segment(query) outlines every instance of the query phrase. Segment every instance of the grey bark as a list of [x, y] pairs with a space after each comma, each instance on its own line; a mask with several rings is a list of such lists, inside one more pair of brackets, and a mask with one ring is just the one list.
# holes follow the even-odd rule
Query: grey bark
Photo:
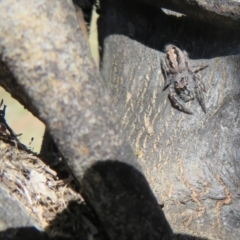
[[[110, 0], [101, 2], [101, 15], [99, 21], [100, 44], [103, 50], [102, 57], [102, 74], [111, 96], [112, 102], [122, 120], [122, 127], [128, 134], [128, 140], [131, 144], [155, 195], [160, 203], [164, 203], [164, 212], [174, 232], [210, 239], [240, 239], [239, 225], [240, 219], [240, 195], [239, 182], [240, 170], [239, 159], [240, 153], [239, 149], [240, 139], [239, 111], [240, 41], [239, 33], [223, 27], [217, 28], [203, 22], [186, 17], [178, 17], [161, 13], [155, 8], [140, 4], [136, 6], [129, 2], [125, 4]], [[194, 115], [187, 115], [173, 108], [168, 99], [168, 90], [162, 91], [164, 84], [164, 79], [160, 64], [164, 55], [163, 50], [165, 45], [171, 43], [189, 52], [190, 66], [209, 65], [201, 74], [207, 88], [205, 99], [208, 114], [204, 114], [196, 100], [190, 102], [187, 106], [194, 111]]]
[[28, 215], [23, 206], [9, 194], [7, 190], [3, 185], [4, 184], [0, 184], [0, 214], [1, 218], [0, 225], [0, 232], [9, 229], [7, 228], [27, 227], [34, 226], [38, 228], [38, 230], [42, 228]]
[[0, 86], [4, 88], [7, 92], [9, 92], [14, 99], [15, 99], [21, 104], [36, 117], [39, 118], [39, 114], [35, 106], [34, 107], [31, 101], [23, 89], [18, 83], [11, 72], [11, 71], [8, 70], [5, 64], [1, 61], [0, 62]]
[[0, 184], [0, 239], [23, 240], [21, 239], [29, 240], [33, 239], [40, 240], [47, 240], [49, 239], [46, 234], [43, 233], [43, 230], [37, 222], [33, 220], [24, 207], [20, 202], [12, 197], [2, 184]]
[[[15, 77], [18, 83], [24, 90], [39, 114], [46, 124], [59, 148], [82, 187], [81, 191], [86, 200], [93, 208], [111, 239], [147, 239], [167, 239], [171, 231], [144, 176], [133, 152], [120, 126], [118, 117], [109, 97], [104, 83], [91, 57], [89, 48], [79, 26], [74, 7], [71, 1], [62, 0], [58, 1], [39, 1], [15, 0], [13, 1], [0, 1], [0, 48], [2, 52], [2, 58]], [[114, 204], [114, 200], [120, 204]]]
[[138, 1], [161, 8], [165, 8], [173, 10], [187, 15], [188, 16], [210, 23], [212, 25], [222, 26], [229, 27], [233, 29], [240, 29], [240, 5], [239, 1], [229, 0], [220, 0], [222, 1], [216, 0], [187, 0], [182, 1], [170, 0], [138, 0]]
[[[128, 159], [128, 163], [134, 164], [134, 158], [131, 149], [123, 144], [123, 139], [116, 133], [120, 132], [114, 110], [109, 107], [109, 100], [103, 84], [96, 67], [93, 61], [90, 57], [90, 51], [86, 42], [78, 25], [73, 5], [68, 1], [59, 1], [55, 7], [56, 15], [47, 16], [43, 8], [52, 9], [53, 2], [44, 3], [38, 2], [34, 3], [26, 8], [27, 14], [20, 15], [18, 9], [22, 5], [27, 4], [23, 1], [10, 5], [10, 3], [1, 2], [2, 11], [1, 32], [1, 45], [3, 49], [2, 53], [3, 59], [7, 64], [40, 113], [40, 118], [44, 119], [62, 152], [69, 160], [69, 164], [75, 172], [80, 181], [83, 176], [84, 171], [98, 159]], [[35, 20], [37, 14], [39, 14], [43, 17]], [[11, 11], [6, 9], [11, 5]], [[64, 25], [64, 31], [59, 32]], [[36, 21], [31, 21], [32, 25], [28, 22], [32, 19]], [[90, 138], [89, 131], [93, 134]], [[14, 15], [17, 19], [14, 22]], [[82, 38], [82, 42], [77, 40]], [[106, 134], [102, 134], [103, 129]], [[124, 147], [124, 152], [120, 149]], [[21, 51], [24, 47], [25, 52]]]

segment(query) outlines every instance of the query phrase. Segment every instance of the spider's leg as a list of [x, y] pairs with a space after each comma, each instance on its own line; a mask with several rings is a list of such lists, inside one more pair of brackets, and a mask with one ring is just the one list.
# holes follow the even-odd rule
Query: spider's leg
[[170, 85], [169, 96], [169, 98], [171, 102], [173, 107], [185, 113], [189, 114], [193, 114], [193, 112], [186, 108], [180, 97], [177, 93], [176, 90], [175, 90], [173, 85]]
[[197, 68], [194, 72], [195, 74], [199, 72], [208, 67], [208, 65], [204, 65], [206, 66], [197, 67]]
[[198, 67], [194, 72], [193, 78], [197, 78], [195, 79], [197, 80], [193, 79], [198, 82], [198, 84], [201, 89], [201, 91], [206, 92], [206, 88], [204, 82], [202, 81], [200, 75], [199, 77], [199, 72], [204, 69], [208, 67], [208, 65], [204, 65], [206, 66]]
[[202, 80], [202, 79], [199, 73], [195, 73], [193, 77], [194, 79], [195, 77], [194, 81], [198, 81], [200, 86], [201, 90], [206, 93], [206, 87], [203, 81]]
[[203, 91], [205, 91], [205, 87], [203, 83], [200, 79], [200, 77], [196, 74], [194, 74], [193, 79], [194, 79], [195, 87], [195, 91], [196, 97], [199, 103], [202, 108], [202, 110], [203, 110], [205, 114], [206, 112], [206, 108], [205, 104]]
[[163, 59], [161, 61], [161, 66], [162, 72], [164, 76], [165, 81], [163, 89], [163, 91], [168, 88], [168, 87], [172, 82], [172, 74], [170, 74], [169, 69], [167, 66], [166, 61], [167, 60]]
[[206, 93], [206, 87], [204, 83], [200, 77], [198, 77], [199, 84], [202, 91]]
[[167, 76], [165, 79], [165, 84], [162, 90], [163, 90], [163, 91], [167, 89], [172, 82], [172, 80], [171, 76]]
[[196, 70], [192, 71], [188, 64], [186, 62], [186, 67], [189, 73], [190, 73], [194, 75], [195, 74], [197, 74], [204, 69], [208, 67], [208, 65], [202, 66], [201, 67], [197, 66], [192, 66], [192, 68], [198, 68]]

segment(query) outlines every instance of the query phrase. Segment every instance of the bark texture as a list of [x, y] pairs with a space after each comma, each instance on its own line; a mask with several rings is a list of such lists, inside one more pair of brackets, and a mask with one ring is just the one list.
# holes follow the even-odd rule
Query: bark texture
[[220, 0], [222, 1], [216, 0], [186, 0], [182, 1], [170, 0], [137, 0], [139, 1], [148, 4], [173, 10], [187, 15], [188, 16], [207, 22], [212, 25], [223, 26], [238, 30], [240, 29], [240, 5], [239, 1], [229, 0]]
[[18, 201], [14, 199], [13, 198], [3, 186], [1, 183], [0, 188], [0, 214], [1, 218], [0, 227], [0, 232], [1, 232], [9, 228], [26, 227], [32, 226], [36, 226], [37, 228], [41, 228], [40, 227], [28, 214]]
[[[11, 0], [9, 1], [0, 1], [0, 14], [1, 18], [0, 25], [0, 48], [2, 52], [2, 58], [14, 75], [18, 83], [24, 90], [39, 114], [46, 124], [59, 148], [82, 187], [81, 191], [86, 200], [93, 208], [103, 225], [110, 239], [147, 239], [167, 239], [171, 233], [162, 211], [158, 206], [157, 202], [145, 178], [141, 173], [141, 168], [137, 161], [135, 156], [122, 131], [115, 108], [110, 106], [111, 100], [108, 95], [105, 84], [101, 77], [93, 60], [90, 56], [90, 51], [87, 43], [79, 26], [81, 19], [77, 19], [74, 7], [70, 0], [50, 1], [43, 1]], [[135, 217], [127, 218], [133, 213], [137, 212], [139, 205], [142, 211]], [[125, 202], [124, 207], [112, 204], [117, 200], [121, 203]], [[112, 165], [115, 171], [110, 171]], [[124, 223], [128, 219], [128, 224]]]
[[[31, 98], [33, 103], [39, 111], [40, 117], [45, 120], [58, 145], [59, 145], [63, 153], [69, 160], [69, 164], [75, 171], [76, 176], [81, 179], [85, 169], [91, 165], [98, 159], [129, 159], [129, 162], [134, 162], [133, 156], [131, 150], [126, 148], [121, 153], [121, 145], [124, 145], [123, 140], [117, 134], [119, 128], [116, 118], [108, 105], [109, 101], [102, 81], [93, 60], [89, 58], [90, 54], [88, 46], [79, 27], [73, 6], [70, 1], [60, 1], [55, 5], [55, 2], [50, 1], [46, 2], [37, 1], [28, 6], [27, 9], [22, 10], [20, 6], [27, 5], [25, 1], [20, 1], [14, 4], [1, 2], [2, 14], [5, 8], [6, 13], [2, 15], [2, 19], [1, 30], [2, 34], [0, 39], [3, 50], [2, 55], [4, 60], [12, 71], [20, 84]], [[55, 14], [49, 15], [45, 10], [53, 9], [55, 7]], [[11, 10], [6, 9], [11, 5]], [[90, 138], [89, 131], [93, 134]], [[128, 155], [123, 157], [123, 153]], [[31, 21], [32, 25], [28, 23]]]
[[[239, 225], [240, 217], [240, 197], [239, 178], [240, 174], [239, 159], [240, 153], [239, 149], [240, 139], [239, 111], [240, 41], [239, 33], [225, 28], [217, 28], [200, 21], [195, 21], [188, 17], [178, 17], [164, 14], [154, 8], [143, 5], [134, 5], [130, 2], [125, 4], [110, 0], [101, 2], [101, 15], [99, 21], [100, 42], [103, 50], [102, 59], [102, 74], [110, 92], [112, 101], [122, 121], [122, 127], [128, 134], [128, 138], [135, 153], [159, 202], [164, 203], [163, 209], [170, 224], [174, 231], [211, 239], [238, 239], [240, 235]], [[202, 78], [207, 88], [205, 99], [208, 113], [204, 114], [196, 99], [187, 105], [195, 114], [190, 116], [172, 108], [168, 98], [168, 90], [162, 91], [164, 84], [164, 78], [160, 66], [161, 60], [164, 56], [163, 51], [165, 45], [171, 43], [189, 52], [190, 66], [209, 65], [209, 67], [201, 72]]]
[[18, 83], [11, 72], [11, 70], [10, 72], [2, 61], [0, 61], [0, 86], [4, 88], [5, 90], [11, 94], [11, 96], [24, 106], [27, 110], [31, 112], [35, 117], [39, 118], [39, 114], [35, 106], [34, 106], [29, 98], [23, 89]]

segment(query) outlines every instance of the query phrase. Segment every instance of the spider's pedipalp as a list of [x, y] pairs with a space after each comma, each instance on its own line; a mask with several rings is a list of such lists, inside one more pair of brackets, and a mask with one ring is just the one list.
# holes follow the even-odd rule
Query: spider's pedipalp
[[183, 102], [180, 96], [177, 94], [173, 85], [171, 85], [169, 91], [169, 98], [171, 102], [173, 107], [183, 112], [188, 114], [193, 115], [193, 112], [188, 109], [185, 107]]

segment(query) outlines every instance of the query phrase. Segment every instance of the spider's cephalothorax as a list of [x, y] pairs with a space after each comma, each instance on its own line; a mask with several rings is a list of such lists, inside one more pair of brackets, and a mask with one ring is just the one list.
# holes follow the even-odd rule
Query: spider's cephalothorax
[[202, 70], [208, 66], [199, 67], [194, 71], [191, 70], [188, 63], [188, 57], [186, 52], [181, 50], [173, 45], [167, 45], [165, 49], [166, 54], [165, 59], [162, 60], [161, 64], [163, 72], [165, 79], [165, 85], [163, 89], [164, 90], [169, 87], [169, 98], [173, 106], [179, 110], [184, 112], [188, 114], [193, 114], [193, 112], [188, 109], [184, 106], [184, 102], [187, 102], [194, 99], [196, 97], [200, 105], [206, 114], [206, 109], [205, 105], [203, 92], [206, 92], [205, 86], [200, 77], [198, 73]]

